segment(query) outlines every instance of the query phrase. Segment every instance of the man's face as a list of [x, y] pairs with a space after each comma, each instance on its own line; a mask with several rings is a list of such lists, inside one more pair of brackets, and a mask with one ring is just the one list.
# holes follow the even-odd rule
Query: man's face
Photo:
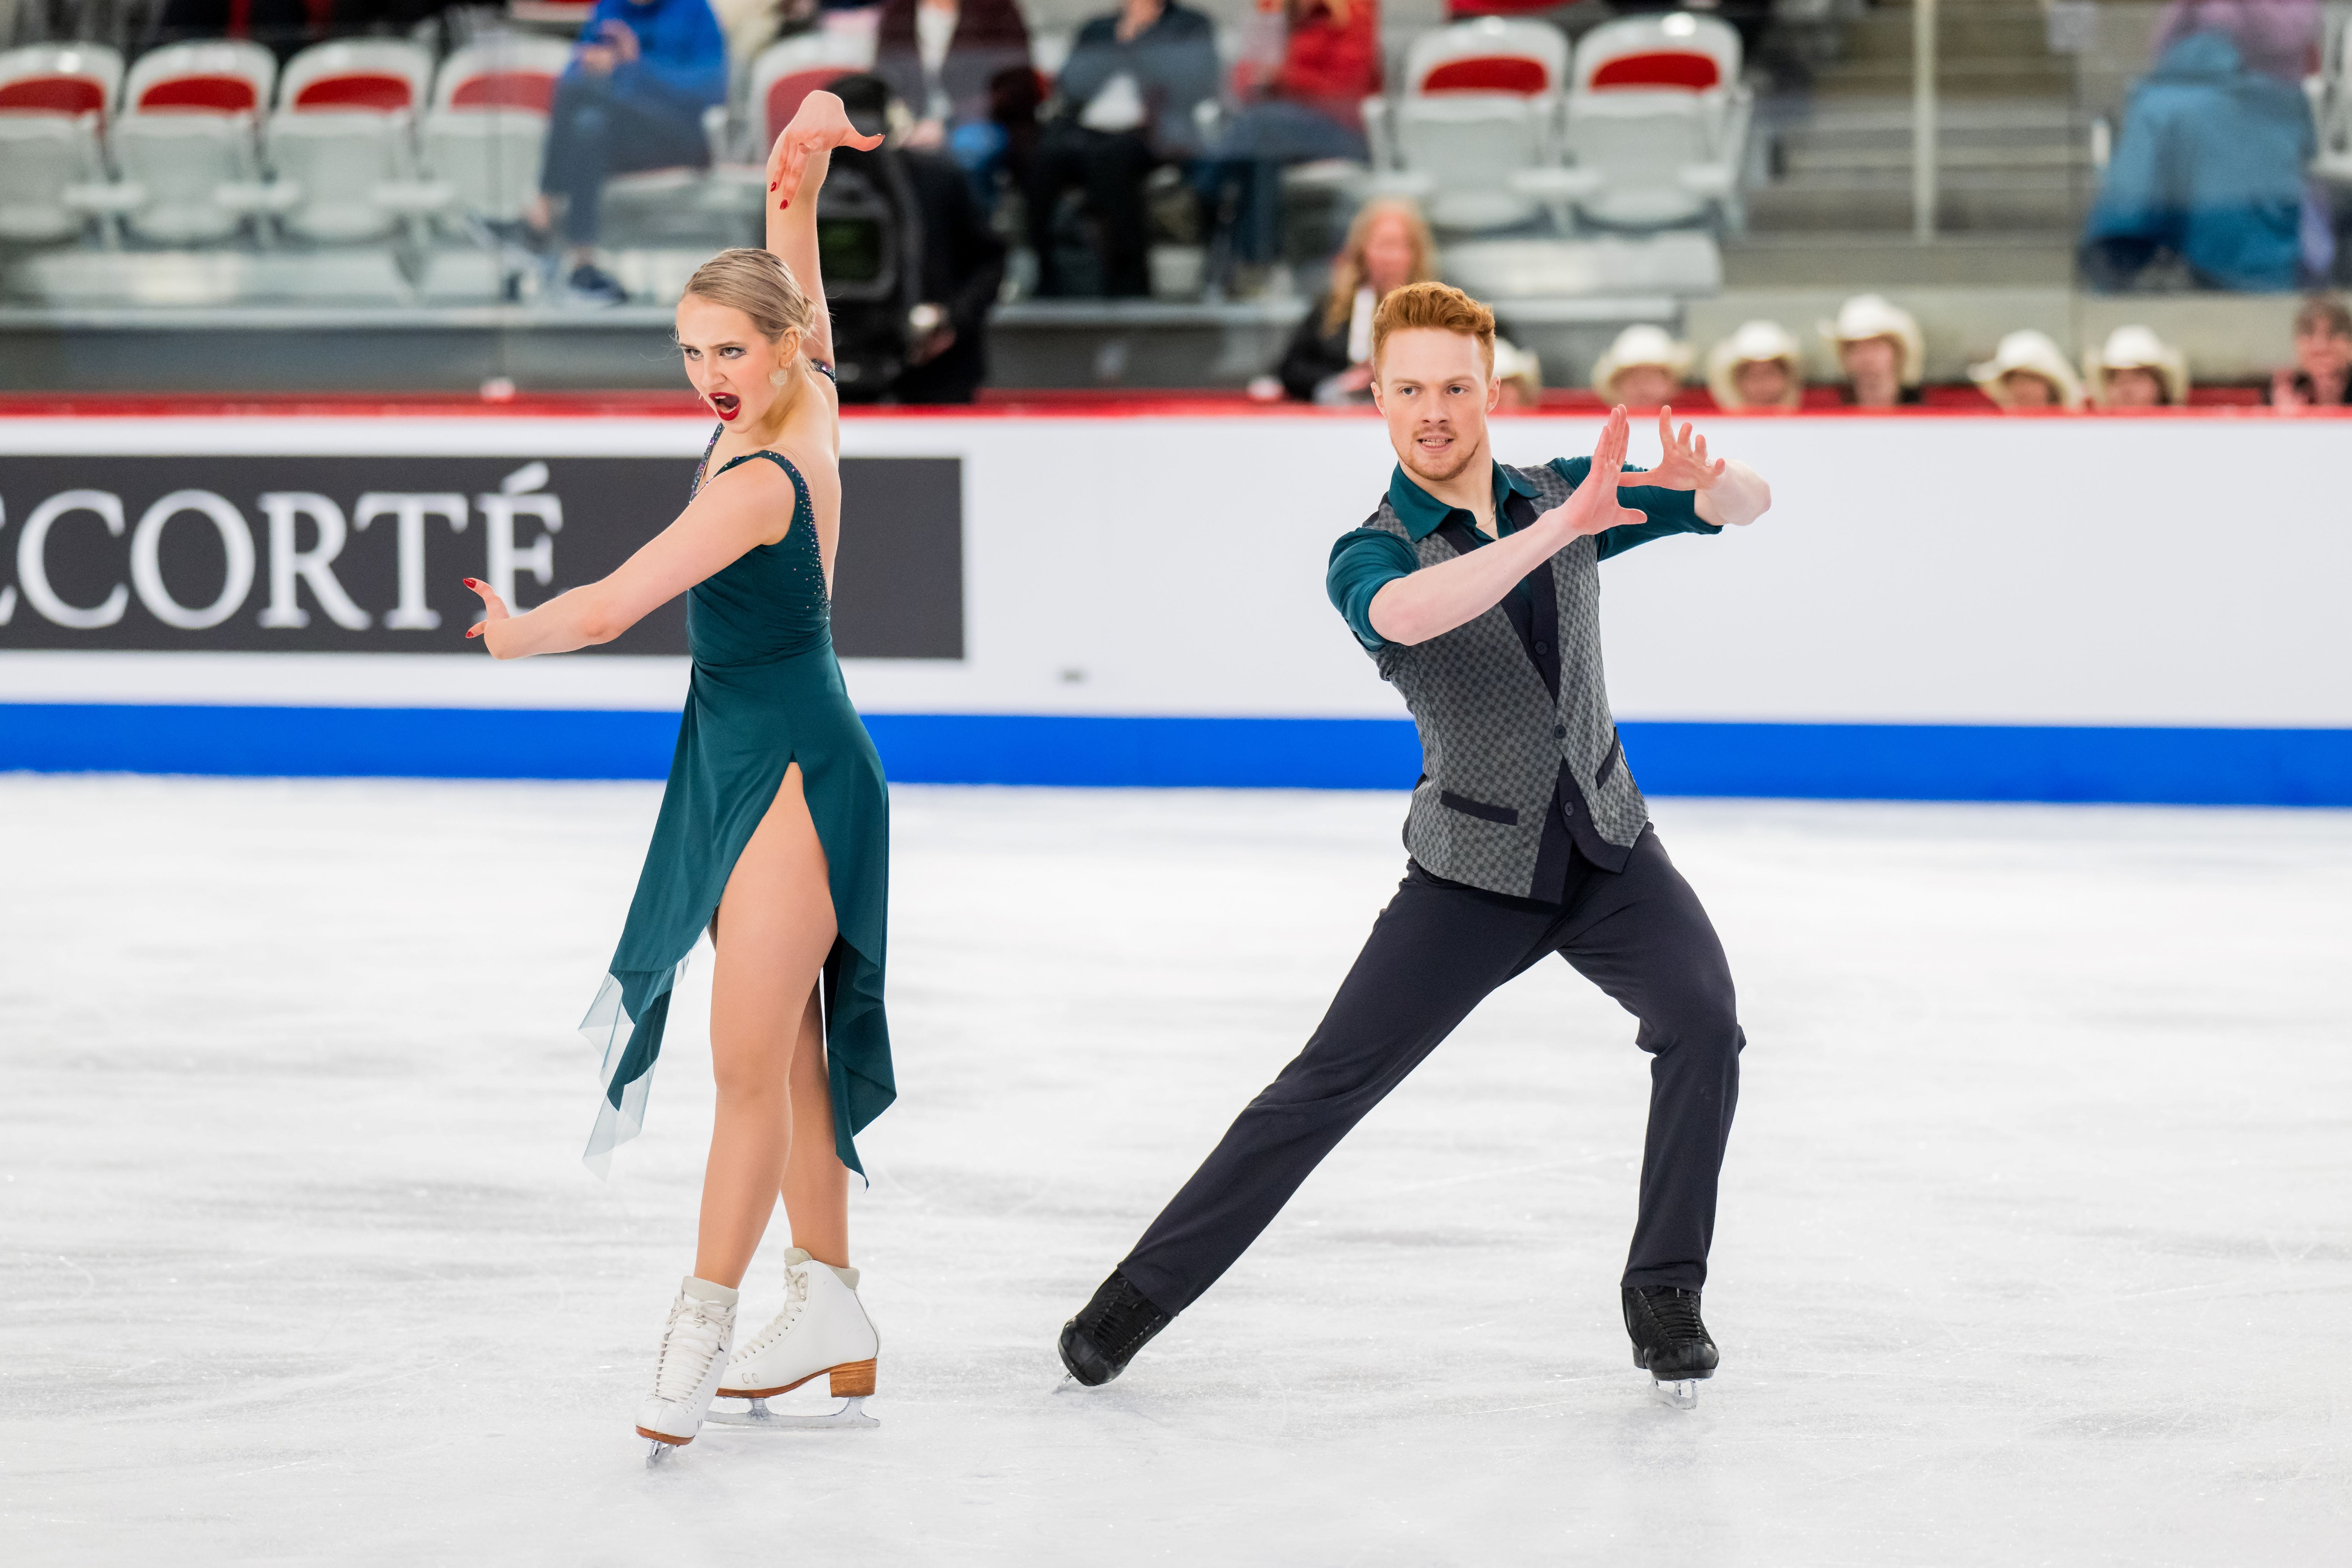
[[2024, 409], [2041, 409], [2058, 406], [2056, 390], [2046, 378], [2032, 371], [2017, 370], [2007, 373], [2001, 379], [2011, 407]]
[[1412, 329], [1390, 334], [1381, 349], [1373, 386], [1375, 401], [1386, 419], [1392, 446], [1406, 471], [1416, 479], [1434, 482], [1450, 481], [1486, 456], [1486, 416], [1496, 405], [1499, 387], [1490, 380], [1478, 339], [1438, 329]]
[[2165, 400], [2163, 384], [2157, 372], [2145, 367], [2109, 368], [2105, 374], [2105, 401], [2109, 407], [2141, 408], [2161, 406]]
[[1891, 337], [1879, 336], [1846, 342], [1840, 347], [1840, 358], [1849, 379], [1856, 384], [1870, 383], [1874, 387], [1895, 379], [1900, 361], [1900, 347]]
[[1785, 363], [1779, 360], [1747, 361], [1737, 367], [1732, 379], [1739, 396], [1747, 405], [1758, 407], [1778, 406], [1786, 399], [1791, 388], [1790, 374]]
[[1654, 408], [1669, 403], [1675, 395], [1676, 385], [1674, 375], [1665, 367], [1651, 365], [1633, 365], [1622, 370], [1610, 380], [1611, 394], [1614, 401], [1634, 409]]

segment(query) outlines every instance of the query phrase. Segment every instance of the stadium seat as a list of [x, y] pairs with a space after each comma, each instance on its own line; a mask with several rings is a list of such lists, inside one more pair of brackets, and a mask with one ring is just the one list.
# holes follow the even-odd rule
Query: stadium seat
[[131, 68], [123, 96], [124, 112], [182, 111], [247, 115], [257, 119], [268, 109], [277, 74], [277, 59], [266, 47], [242, 40], [171, 44], [144, 54]]
[[240, 229], [249, 206], [226, 198], [254, 188], [259, 175], [255, 127], [269, 103], [277, 75], [276, 57], [260, 46], [236, 40], [172, 44], [146, 53], [131, 67], [123, 92], [123, 111], [110, 136], [126, 223], [138, 237], [163, 244], [203, 244], [228, 239]]
[[93, 207], [73, 199], [103, 185], [105, 178], [100, 133], [121, 85], [121, 56], [99, 45], [32, 46], [0, 53], [0, 240], [23, 244], [56, 243], [79, 237]]
[[1393, 103], [1382, 99], [1368, 100], [1365, 115], [1376, 168], [1384, 168], [1374, 187], [1421, 197], [1433, 224], [1457, 231], [1511, 226], [1536, 216], [1540, 198], [1513, 186], [1512, 174], [1558, 163], [1558, 108], [1570, 58], [1564, 36], [1549, 24], [1489, 17], [1433, 31], [1415, 40], [1408, 52], [1400, 94]]
[[446, 58], [436, 79], [433, 107], [425, 118], [421, 150], [425, 171], [451, 190], [454, 211], [495, 223], [519, 223], [537, 194], [550, 106], [558, 81], [569, 61], [572, 47], [557, 39], [509, 35], [463, 47]]
[[1579, 45], [1565, 109], [1563, 142], [1570, 158], [1594, 184], [1575, 200], [1581, 216], [1601, 226], [1638, 230], [1698, 222], [1712, 214], [1736, 216], [1738, 179], [1744, 153], [1750, 99], [1739, 81], [1740, 47], [1738, 32], [1718, 19], [1681, 12], [1625, 17], [1596, 27]]
[[745, 161], [763, 163], [772, 144], [809, 91], [824, 87], [842, 76], [870, 68], [873, 46], [848, 35], [814, 31], [782, 40], [762, 50], [753, 62], [744, 112], [745, 132], [740, 153]]
[[446, 201], [446, 195], [418, 190], [411, 137], [413, 117], [425, 102], [432, 66], [422, 48], [382, 39], [357, 39], [313, 46], [299, 54], [284, 68], [268, 134], [268, 159], [285, 195], [281, 222], [289, 234], [323, 243], [362, 243], [388, 238], [399, 226], [404, 214], [432, 209]]

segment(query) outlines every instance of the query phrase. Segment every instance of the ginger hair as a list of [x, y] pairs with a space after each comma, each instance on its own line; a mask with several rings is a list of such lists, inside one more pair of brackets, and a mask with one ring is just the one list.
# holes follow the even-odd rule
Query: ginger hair
[[735, 247], [719, 252], [692, 274], [683, 293], [742, 311], [771, 343], [779, 341], [788, 330], [799, 332], [804, 351], [815, 334], [818, 308], [799, 285], [786, 263], [764, 248]]
[[1401, 287], [1384, 297], [1375, 312], [1372, 326], [1372, 363], [1377, 372], [1387, 339], [1396, 331], [1431, 328], [1476, 339], [1480, 346], [1485, 371], [1492, 377], [1496, 324], [1492, 310], [1460, 289], [1440, 282], [1423, 281]]

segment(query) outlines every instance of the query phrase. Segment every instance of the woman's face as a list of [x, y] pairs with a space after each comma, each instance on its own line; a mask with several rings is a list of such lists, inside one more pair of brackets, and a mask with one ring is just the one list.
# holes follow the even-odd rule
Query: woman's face
[[2352, 366], [2352, 337], [2336, 333], [2323, 327], [2316, 331], [2296, 334], [2294, 341], [2296, 361], [2299, 368], [2315, 380], [2331, 380], [2343, 377]]
[[690, 383], [718, 417], [733, 427], [759, 426], [791, 384], [788, 375], [781, 387], [774, 378], [779, 371], [789, 371], [800, 353], [799, 333], [789, 331], [772, 343], [744, 311], [690, 294], [682, 299], [677, 311], [676, 332]]
[[1891, 337], [1878, 336], [1843, 342], [1839, 349], [1842, 364], [1847, 375], [1868, 405], [1892, 405], [1899, 399], [1897, 384], [1901, 355], [1900, 346]]
[[2158, 373], [2147, 367], [2132, 366], [2107, 369], [2105, 374], [2105, 405], [2116, 408], [2142, 408], [2162, 406], [2166, 400], [2163, 384]]
[[1778, 406], [1787, 400], [1792, 386], [1790, 373], [1785, 363], [1777, 359], [1743, 362], [1734, 372], [1733, 384], [1744, 404], [1750, 406]]
[[2046, 378], [2032, 371], [2016, 370], [2006, 374], [2000, 380], [2010, 407], [2022, 409], [2044, 409], [2058, 406], [2057, 391]]
[[1654, 408], [1670, 403], [1675, 393], [1675, 380], [1664, 366], [1634, 365], [1618, 372], [1610, 382], [1611, 395], [1614, 401], [1631, 409]]
[[1416, 251], [1412, 229], [1404, 217], [1385, 214], [1374, 221], [1366, 232], [1363, 247], [1364, 279], [1378, 295], [1383, 295], [1411, 281]]

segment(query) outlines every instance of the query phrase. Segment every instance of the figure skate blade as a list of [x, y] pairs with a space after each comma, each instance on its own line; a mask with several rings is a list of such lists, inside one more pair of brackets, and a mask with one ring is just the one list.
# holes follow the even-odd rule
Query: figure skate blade
[[705, 1417], [707, 1423], [728, 1426], [772, 1430], [830, 1430], [867, 1429], [878, 1426], [879, 1421], [863, 1412], [864, 1396], [848, 1396], [836, 1410], [828, 1412], [792, 1413], [773, 1411], [763, 1397], [741, 1402], [725, 1401], [725, 1408], [715, 1403]]
[[1688, 1410], [1696, 1408], [1698, 1382], [1691, 1379], [1673, 1380], [1660, 1380], [1654, 1377], [1652, 1386], [1653, 1394], [1662, 1402], [1679, 1409]]

